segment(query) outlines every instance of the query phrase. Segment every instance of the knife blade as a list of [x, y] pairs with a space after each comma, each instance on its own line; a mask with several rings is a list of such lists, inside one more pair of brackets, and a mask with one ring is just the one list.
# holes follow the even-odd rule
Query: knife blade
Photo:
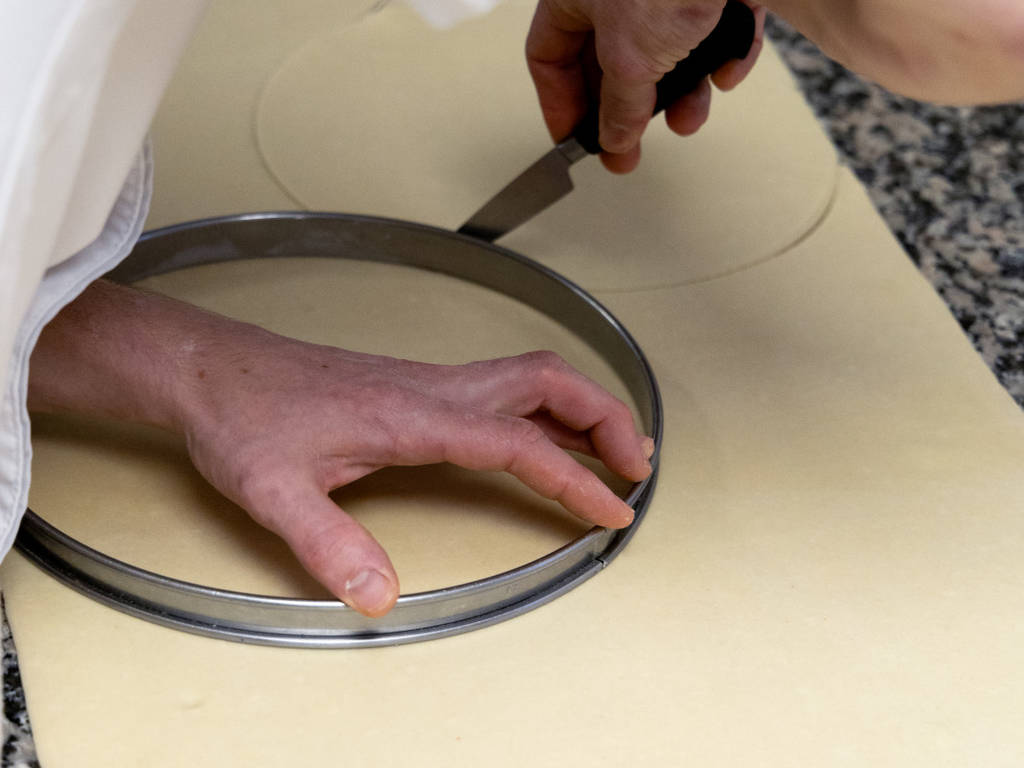
[[[573, 189], [569, 168], [584, 157], [602, 151], [598, 139], [598, 105], [594, 104], [578, 125], [571, 136], [558, 144], [501, 190], [466, 221], [456, 232], [490, 242], [502, 236], [559, 200]], [[754, 15], [750, 8], [738, 0], [728, 0], [718, 23], [709, 36], [657, 83], [657, 99], [653, 114], [657, 114], [682, 96], [696, 88], [703, 79], [730, 60], [746, 58], [752, 45], [756, 27]]]

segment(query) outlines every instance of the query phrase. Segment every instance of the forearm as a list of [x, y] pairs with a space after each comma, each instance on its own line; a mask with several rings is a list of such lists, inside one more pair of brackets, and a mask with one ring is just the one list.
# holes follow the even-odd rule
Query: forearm
[[30, 360], [28, 407], [32, 411], [73, 412], [134, 421], [181, 432], [187, 376], [195, 348], [203, 342], [220, 319], [168, 298], [101, 281], [94, 283], [45, 328]]
[[911, 97], [943, 103], [978, 104], [1012, 101], [1024, 98], [1024, 4], [1018, 0], [846, 0], [767, 0], [766, 5], [819, 45], [825, 53], [856, 72], [892, 90]]

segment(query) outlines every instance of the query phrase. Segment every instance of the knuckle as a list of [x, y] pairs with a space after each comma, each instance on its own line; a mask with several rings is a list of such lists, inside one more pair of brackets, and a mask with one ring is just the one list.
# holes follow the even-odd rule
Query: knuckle
[[550, 350], [535, 350], [522, 355], [521, 359], [538, 366], [547, 366], [552, 365], [557, 366], [564, 365], [564, 361], [562, 357], [555, 352]]
[[565, 374], [571, 368], [564, 359], [555, 352], [547, 350], [542, 350], [529, 353], [526, 357], [532, 375], [540, 380], [549, 381]]
[[535, 462], [537, 452], [543, 448], [547, 442], [547, 437], [541, 428], [529, 420], [510, 417], [506, 422], [506, 431], [505, 436], [507, 448], [506, 458], [501, 469], [516, 474], [525, 467]]
[[626, 113], [622, 113], [612, 116], [607, 114], [601, 123], [600, 134], [600, 141], [602, 148], [608, 151], [622, 153], [627, 151], [636, 144], [648, 121], [646, 116], [633, 115]]
[[260, 461], [247, 461], [243, 460], [235, 473], [234, 486], [238, 502], [260, 523], [266, 527], [276, 530], [275, 520], [286, 511], [287, 495], [287, 481], [280, 473], [272, 471]]
[[573, 487], [572, 482], [567, 478], [562, 477], [553, 480], [545, 495], [549, 498], [558, 502], [568, 508]]
[[241, 495], [246, 499], [260, 499], [266, 496], [273, 496], [277, 490], [277, 484], [272, 480], [272, 476], [263, 471], [258, 462], [248, 461], [243, 457], [240, 465], [235, 474], [235, 485]]
[[659, 57], [636, 45], [619, 44], [605, 50], [599, 57], [600, 66], [604, 72], [629, 88], [656, 82], [663, 74], [674, 66], [675, 62], [668, 62], [668, 57]]
[[340, 566], [342, 570], [347, 571], [352, 570], [357, 563], [358, 555], [358, 548], [348, 535], [337, 527], [325, 530], [319, 531], [314, 535], [309, 536], [304, 543], [305, 559], [308, 567], [316, 573], [321, 574], [337, 572]]
[[522, 449], [529, 450], [548, 441], [544, 432], [538, 425], [531, 421], [524, 419], [515, 419], [513, 423], [513, 441], [516, 446]]
[[718, 22], [721, 16], [724, 3], [716, 0], [703, 0], [699, 2], [688, 2], [673, 6], [671, 12], [673, 16], [668, 28], [674, 30], [676, 34], [690, 40], [695, 37], [699, 40], [707, 36]]
[[616, 398], [611, 401], [609, 408], [609, 417], [612, 421], [623, 425], [632, 424], [633, 416], [631, 409], [623, 402]]
[[709, 35], [721, 17], [724, 0], [690, 0], [686, 2], [662, 3], [640, 14], [630, 32], [607, 49], [606, 56], [601, 62], [603, 68], [631, 85], [655, 82], [689, 54], [694, 47]]
[[557, 353], [547, 350], [536, 350], [516, 357], [515, 375], [523, 375], [536, 386], [544, 390], [556, 385], [571, 368]]
[[605, 109], [602, 113], [602, 130], [611, 130], [621, 132], [634, 132], [639, 133], [646, 125], [650, 119], [650, 110], [613, 99], [609, 99], [605, 105]]

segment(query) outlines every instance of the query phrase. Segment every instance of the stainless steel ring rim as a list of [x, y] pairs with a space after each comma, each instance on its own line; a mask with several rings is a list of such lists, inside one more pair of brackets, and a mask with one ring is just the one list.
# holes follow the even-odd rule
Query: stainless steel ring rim
[[367, 260], [405, 265], [445, 274], [498, 291], [544, 313], [583, 339], [614, 368], [636, 402], [643, 427], [655, 441], [652, 476], [633, 487], [625, 500], [637, 514], [630, 528], [616, 531], [595, 527], [574, 541], [533, 562], [478, 581], [402, 596], [387, 616], [372, 620], [335, 601], [274, 597], [213, 588], [163, 576], [112, 558], [70, 537], [28, 509], [15, 546], [44, 570], [78, 591], [119, 610], [167, 626], [199, 634], [249, 643], [279, 646], [329, 648], [394, 645], [444, 637], [495, 624], [545, 604], [599, 572], [622, 550], [642, 521], [655, 486], [663, 429], [661, 400], [655, 376], [643, 352], [622, 324], [599, 302], [569, 280], [538, 263], [499, 246], [434, 227], [391, 219], [334, 213], [282, 212], [238, 215], [185, 223], [145, 233], [130, 256], [107, 277], [125, 283], [193, 266], [232, 260], [299, 256]]

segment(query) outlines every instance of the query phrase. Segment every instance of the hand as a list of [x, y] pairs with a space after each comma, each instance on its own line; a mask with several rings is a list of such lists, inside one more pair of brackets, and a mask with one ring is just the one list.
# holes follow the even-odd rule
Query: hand
[[448, 462], [470, 469], [508, 471], [542, 496], [559, 501], [566, 509], [595, 524], [621, 528], [631, 523], [633, 511], [563, 448], [597, 456], [609, 469], [635, 482], [649, 476], [653, 440], [637, 434], [629, 408], [548, 351], [451, 367], [417, 363], [300, 342], [163, 297], [100, 280], [48, 324], [32, 354], [28, 407], [38, 411], [74, 411], [146, 423], [184, 434], [193, 463], [214, 486], [288, 543], [302, 565], [337, 597], [367, 616], [386, 614], [398, 597], [398, 578], [385, 552], [367, 531], [332, 502], [327, 493], [383, 467]]
[[600, 457], [616, 473], [637, 482], [649, 474], [650, 439], [638, 436], [628, 408], [551, 353], [537, 353], [458, 366], [439, 366], [363, 354], [298, 342], [241, 323], [223, 324], [215, 344], [198, 346], [190, 365], [196, 372], [188, 388], [185, 428], [190, 455], [199, 471], [224, 494], [248, 510], [255, 520], [284, 538], [305, 568], [337, 597], [370, 617], [388, 612], [398, 596], [398, 580], [386, 553], [367, 531], [327, 497], [330, 491], [386, 466], [450, 462], [473, 470], [507, 470], [544, 497], [555, 499], [577, 515], [596, 524], [619, 528], [632, 522], [632, 510], [562, 448], [570, 448]]
[[[601, 159], [609, 170], [622, 173], [630, 171], [639, 163], [641, 135], [650, 119], [656, 99], [656, 83], [712, 31], [720, 16], [725, 0], [540, 0], [527, 38], [526, 55], [547, 127], [556, 142], [567, 137], [584, 115], [590, 98], [589, 83], [599, 80], [600, 120], [600, 142], [604, 151]], [[707, 79], [698, 88], [665, 110], [668, 126], [679, 135], [691, 135], [707, 120], [712, 92]], [[738, 85], [754, 65], [762, 45], [765, 10], [752, 4], [757, 22], [755, 41], [747, 58], [724, 65], [710, 79], [724, 91]]]

